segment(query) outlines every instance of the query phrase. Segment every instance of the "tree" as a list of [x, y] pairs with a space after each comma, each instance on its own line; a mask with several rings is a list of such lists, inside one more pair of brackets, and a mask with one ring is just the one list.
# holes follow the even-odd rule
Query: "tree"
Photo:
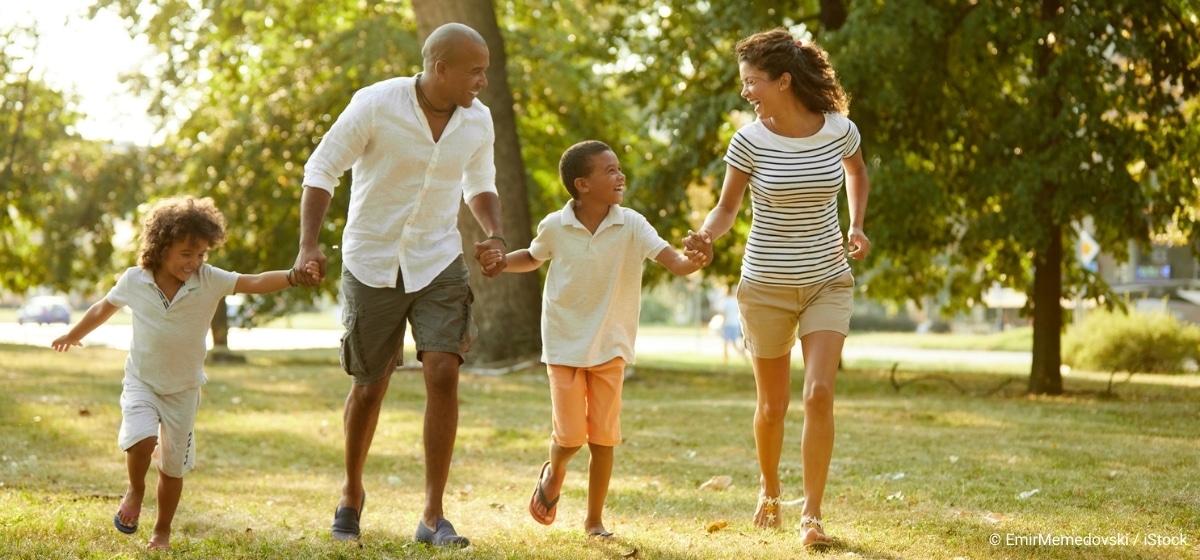
[[845, 86], [856, 96], [851, 110], [863, 133], [864, 147], [873, 164], [870, 230], [876, 246], [868, 293], [874, 298], [915, 299], [925, 294], [942, 293], [951, 311], [979, 302], [983, 291], [995, 283], [1027, 291], [1034, 322], [1034, 347], [1029, 392], [1053, 394], [1062, 393], [1060, 344], [1063, 319], [1061, 300], [1077, 294], [1118, 303], [1098, 275], [1081, 267], [1068, 248], [1076, 241], [1075, 225], [1091, 216], [1097, 240], [1120, 259], [1126, 258], [1125, 241], [1148, 243], [1151, 234], [1173, 225], [1196, 238], [1195, 215], [1187, 210], [1200, 198], [1200, 173], [1195, 166], [1198, 129], [1195, 123], [1200, 76], [1193, 67], [1200, 54], [1195, 10], [1186, 11], [1182, 1], [1143, 3], [1097, 0], [1042, 0], [1021, 2], [878, 2], [853, 10], [844, 29], [831, 43]]
[[[478, 31], [489, 45], [490, 63], [487, 75], [490, 86], [479, 95], [491, 112], [495, 129], [495, 163], [507, 243], [513, 248], [527, 247], [532, 238], [527, 181], [515, 119], [513, 96], [509, 87], [505, 43], [498, 25], [492, 0], [412, 0], [421, 42], [440, 25], [451, 22], [463, 23]], [[465, 204], [460, 210], [458, 222], [463, 241], [463, 251], [472, 270], [471, 289], [477, 296], [472, 315], [480, 330], [469, 357], [472, 361], [490, 362], [535, 355], [540, 347], [540, 290], [537, 276], [526, 274], [503, 274], [493, 279], [483, 277], [478, 265], [469, 258], [474, 252], [474, 244], [486, 237]]]
[[[725, 169], [723, 156], [739, 118], [753, 118], [747, 103], [739, 97], [738, 68], [734, 53], [735, 42], [751, 33], [780, 26], [815, 34], [825, 31], [824, 25], [837, 26], [845, 19], [845, 3], [840, 0], [796, 0], [777, 2], [693, 2], [681, 0], [638, 0], [604, 3], [611, 11], [600, 8], [593, 11], [611, 18], [609, 33], [596, 39], [621, 57], [610, 80], [621, 85], [637, 127], [631, 152], [641, 172], [630, 179], [631, 187], [626, 199], [630, 206], [646, 211], [665, 238], [681, 240], [688, 229], [697, 228], [716, 201]], [[714, 261], [704, 274], [735, 279], [740, 268], [741, 248], [748, 230], [748, 220], [742, 220], [714, 246]], [[656, 281], [663, 271], [651, 266]]]
[[110, 273], [114, 234], [119, 222], [128, 219], [135, 203], [132, 196], [140, 179], [139, 166], [126, 150], [81, 139], [73, 128], [80, 116], [70, 95], [54, 90], [35, 76], [35, 71], [28, 59], [37, 46], [37, 32], [22, 26], [0, 31], [0, 157], [0, 246], [0, 288], [21, 292], [43, 285], [64, 291], [79, 289], [93, 291], [99, 287], [96, 281]]
[[[138, 88], [156, 94], [155, 112], [167, 122], [183, 119], [164, 146], [174, 154], [174, 167], [161, 167], [163, 192], [185, 189], [213, 197], [229, 219], [231, 234], [224, 248], [212, 256], [215, 263], [235, 269], [277, 262], [284, 266], [298, 240], [298, 200], [302, 167], [321, 136], [357, 89], [384, 78], [418, 73], [422, 64], [412, 10], [405, 3], [369, 2], [365, 6], [356, 0], [285, 2], [232, 1], [208, 5], [184, 1], [100, 0], [93, 10], [112, 9], [127, 20], [131, 34], [145, 34], [162, 54], [160, 67], [151, 75], [133, 78]], [[571, 115], [544, 111], [546, 93], [524, 93], [518, 108], [507, 86], [504, 45], [491, 2], [416, 4], [421, 21], [439, 21], [429, 15], [471, 23], [485, 32], [493, 53], [491, 84], [482, 97], [497, 120], [497, 162], [507, 238], [512, 248], [527, 246], [532, 230], [529, 215], [529, 199], [545, 205], [541, 187], [530, 193], [527, 186], [547, 184], [544, 176], [532, 181], [521, 165], [522, 151], [515, 132], [517, 125], [532, 138], [529, 154], [540, 162], [553, 147], [542, 149], [546, 129]], [[490, 281], [475, 274], [471, 284], [478, 297], [474, 311], [482, 331], [470, 358], [481, 362], [530, 357], [539, 347], [538, 318], [540, 297], [536, 275], [507, 275]], [[310, 302], [315, 293], [292, 290], [286, 297], [252, 298], [246, 307], [260, 317]], [[334, 197], [323, 236], [328, 250], [340, 240], [348, 197]], [[510, 13], [510, 30], [556, 35], [562, 30], [541, 26], [523, 10]], [[329, 250], [331, 271], [341, 267], [336, 250]], [[223, 331], [224, 313], [214, 317], [214, 333]], [[336, 282], [321, 286], [321, 294], [336, 295]], [[463, 232], [467, 245], [480, 238], [475, 230]], [[460, 225], [476, 227], [466, 211]], [[555, 40], [542, 40], [547, 51]], [[514, 123], [514, 109], [523, 122]]]

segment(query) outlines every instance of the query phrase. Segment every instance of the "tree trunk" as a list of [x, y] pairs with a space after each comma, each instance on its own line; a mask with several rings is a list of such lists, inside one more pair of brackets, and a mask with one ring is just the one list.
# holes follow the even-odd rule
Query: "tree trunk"
[[847, 10], [845, 4], [845, 0], [820, 0], [820, 12], [819, 19], [822, 30], [835, 31], [841, 28], [847, 18]]
[[1061, 304], [1062, 287], [1063, 234], [1061, 225], [1055, 224], [1049, 227], [1050, 239], [1046, 250], [1035, 253], [1033, 312], [1034, 324], [1032, 363], [1029, 385], [1029, 393], [1058, 395], [1063, 392], [1061, 372], [1061, 336], [1063, 321], [1063, 312]]
[[218, 305], [210, 324], [210, 328], [215, 349], [227, 349], [228, 345], [228, 337], [229, 329], [227, 313], [227, 305], [223, 297]]
[[[505, 235], [510, 250], [527, 247], [532, 239], [532, 224], [530, 219], [526, 177], [516, 127], [513, 99], [507, 78], [504, 42], [496, 18], [492, 0], [413, 0], [413, 6], [421, 42], [440, 24], [458, 22], [470, 26], [481, 34], [488, 44], [491, 57], [487, 75], [489, 84], [479, 97], [491, 111], [495, 128], [495, 161]], [[483, 240], [485, 236], [465, 203], [459, 211], [459, 229], [463, 238], [463, 248], [471, 275], [470, 286], [476, 297], [472, 312], [480, 334], [466, 359], [472, 363], [495, 363], [535, 357], [540, 349], [540, 282], [537, 273], [504, 274], [492, 279], [484, 277], [473, 257], [475, 242]]]
[[[1045, 247], [1034, 251], [1034, 285], [1033, 304], [1034, 336], [1029, 390], [1031, 394], [1061, 394], [1063, 390], [1061, 372], [1061, 336], [1063, 323], [1062, 292], [1063, 230], [1051, 206], [1060, 186], [1053, 181], [1045, 180], [1042, 186], [1043, 197], [1031, 211], [1042, 213], [1048, 239]], [[1037, 48], [1037, 78], [1042, 81], [1050, 79], [1051, 67], [1054, 57], [1053, 45], [1045, 43]], [[1042, 0], [1041, 19], [1052, 27], [1056, 19], [1061, 20], [1061, 0]], [[1050, 119], [1058, 118], [1063, 106], [1057, 87], [1050, 89], [1044, 102]], [[1044, 149], [1056, 149], [1052, 144]]]
[[246, 363], [246, 357], [230, 351], [228, 347], [228, 340], [229, 326], [227, 314], [227, 305], [224, 299], [222, 298], [210, 323], [210, 330], [213, 337], [213, 348], [206, 358], [207, 363]]

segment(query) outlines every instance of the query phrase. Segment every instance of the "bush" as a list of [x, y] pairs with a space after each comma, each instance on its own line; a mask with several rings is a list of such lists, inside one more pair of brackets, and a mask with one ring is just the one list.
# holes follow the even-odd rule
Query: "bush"
[[1075, 368], [1111, 373], [1126, 372], [1131, 376], [1136, 373], [1180, 373], [1185, 361], [1200, 358], [1200, 327], [1183, 323], [1167, 313], [1140, 313], [1126, 314], [1097, 310], [1089, 313], [1081, 324], [1070, 329], [1063, 338], [1063, 363]]
[[896, 315], [892, 316], [870, 313], [855, 313], [850, 320], [850, 330], [858, 332], [874, 331], [885, 332], [912, 332], [916, 330], [917, 324], [914, 320], [906, 315]]

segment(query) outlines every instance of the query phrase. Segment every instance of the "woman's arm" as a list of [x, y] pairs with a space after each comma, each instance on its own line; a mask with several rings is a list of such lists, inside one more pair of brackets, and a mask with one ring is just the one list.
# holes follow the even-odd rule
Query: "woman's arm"
[[846, 181], [848, 208], [850, 223], [847, 239], [850, 257], [856, 259], [864, 259], [870, 251], [871, 244], [864, 231], [864, 226], [869, 189], [869, 180], [861, 148], [848, 158], [842, 159], [846, 172]]

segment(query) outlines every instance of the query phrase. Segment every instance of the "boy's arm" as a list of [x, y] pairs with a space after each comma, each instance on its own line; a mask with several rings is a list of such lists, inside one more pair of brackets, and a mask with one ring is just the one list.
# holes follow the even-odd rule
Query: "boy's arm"
[[62, 352], [68, 351], [71, 346], [82, 346], [81, 339], [105, 322], [120, 308], [111, 304], [104, 298], [92, 305], [76, 325], [66, 334], [52, 341], [51, 346], [55, 351]]
[[315, 261], [310, 261], [303, 272], [297, 271], [295, 269], [270, 271], [256, 274], [240, 274], [235, 285], [234, 292], [248, 294], [268, 294], [299, 285], [301, 276], [306, 273], [314, 277], [319, 277], [320, 271], [320, 264]]
[[528, 249], [521, 249], [508, 253], [505, 259], [507, 264], [503, 272], [511, 272], [515, 273], [530, 272], [538, 269], [544, 262], [543, 261], [533, 258]]
[[668, 246], [658, 253], [655, 260], [674, 274], [682, 276], [690, 274], [698, 270], [702, 267], [678, 252], [673, 248]]

